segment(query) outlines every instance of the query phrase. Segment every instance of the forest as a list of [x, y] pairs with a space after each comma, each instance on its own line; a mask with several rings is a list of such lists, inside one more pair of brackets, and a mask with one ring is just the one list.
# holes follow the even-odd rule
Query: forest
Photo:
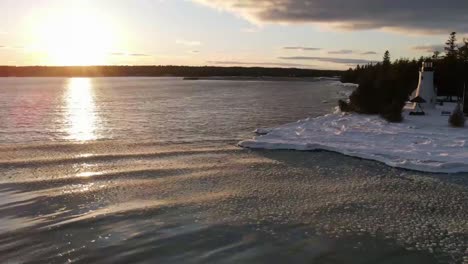
[[59, 67], [47, 66], [26, 66], [22, 67], [10, 66], [0, 66], [0, 77], [133, 77], [143, 76], [152, 77], [162, 77], [166, 76], [183, 77], [200, 77], [223, 76], [256, 77], [264, 76], [273, 77], [332, 77], [341, 75], [344, 71], [328, 70], [300, 69], [296, 68], [275, 68], [253, 67], [232, 67], [196, 66], [63, 66]]
[[452, 32], [447, 40], [443, 53], [437, 51], [431, 56], [412, 59], [401, 58], [392, 62], [389, 51], [385, 52], [382, 62], [360, 66], [346, 71], [341, 77], [341, 81], [355, 83], [360, 85], [351, 95], [348, 102], [343, 101], [339, 101], [339, 105], [342, 111], [349, 112], [347, 111], [369, 114], [379, 114], [387, 120], [393, 122], [399, 122], [403, 119], [401, 113], [404, 106], [410, 95], [417, 87], [419, 75], [419, 70], [423, 61], [432, 61], [434, 66], [434, 82], [438, 96], [445, 96], [450, 100], [463, 95], [463, 90], [465, 83], [468, 83], [468, 39], [465, 38], [458, 44], [456, 32]]

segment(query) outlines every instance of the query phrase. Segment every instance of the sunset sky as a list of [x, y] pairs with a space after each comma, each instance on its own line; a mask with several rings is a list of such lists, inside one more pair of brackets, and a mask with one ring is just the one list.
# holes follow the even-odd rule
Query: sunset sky
[[390, 50], [393, 57], [417, 57], [431, 54], [434, 49], [442, 50], [442, 46], [451, 31], [459, 31], [459, 39], [463, 39], [463, 32], [468, 32], [468, 0], [425, 1], [419, 0], [408, 1], [398, 0], [311, 0], [307, 1], [277, 0], [121, 0], [0, 0], [0, 65], [122, 65], [202, 65], [271, 66], [334, 69], [344, 69], [356, 64], [379, 60], [386, 49]]

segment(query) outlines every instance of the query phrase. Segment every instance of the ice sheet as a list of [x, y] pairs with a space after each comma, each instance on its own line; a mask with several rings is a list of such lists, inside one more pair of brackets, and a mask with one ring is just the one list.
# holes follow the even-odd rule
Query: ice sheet
[[404, 112], [405, 121], [401, 123], [390, 123], [377, 116], [342, 113], [338, 112], [315, 118], [309, 118], [274, 128], [258, 129], [261, 135], [249, 140], [241, 141], [239, 145], [246, 148], [263, 149], [321, 150], [333, 151], [351, 156], [379, 161], [390, 166], [428, 172], [447, 173], [468, 172], [468, 128], [453, 128], [448, 125], [448, 116], [441, 116], [439, 109], [427, 110], [428, 116], [410, 116]]

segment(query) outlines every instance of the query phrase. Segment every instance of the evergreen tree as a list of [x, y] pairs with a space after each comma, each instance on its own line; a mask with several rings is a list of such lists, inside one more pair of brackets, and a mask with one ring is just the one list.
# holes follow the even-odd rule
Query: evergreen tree
[[465, 117], [460, 104], [457, 104], [457, 105], [454, 111], [449, 118], [449, 124], [454, 127], [464, 127], [465, 123]]
[[388, 50], [384, 53], [383, 62], [383, 66], [386, 67], [390, 66], [391, 63], [390, 54]]
[[468, 62], [468, 39], [464, 38], [463, 41], [464, 45], [463, 46], [459, 48], [459, 57], [462, 61], [463, 62]]
[[446, 42], [445, 52], [447, 57], [450, 58], [456, 58], [457, 54], [457, 46], [456, 42], [457, 40], [456, 36], [456, 32], [452, 32], [450, 35], [449, 39]]
[[435, 76], [441, 95], [447, 95], [450, 99], [452, 95], [453, 96], [459, 96], [461, 91], [462, 79], [463, 74], [462, 71], [462, 66], [459, 59], [459, 54], [457, 43], [456, 32], [452, 32], [449, 37], [445, 44], [446, 44], [445, 51], [446, 55], [444, 59], [437, 64], [437, 71], [435, 72]]

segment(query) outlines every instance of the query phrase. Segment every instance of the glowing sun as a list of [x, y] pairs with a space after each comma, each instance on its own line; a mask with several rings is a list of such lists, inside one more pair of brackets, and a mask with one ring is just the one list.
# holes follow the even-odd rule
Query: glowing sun
[[88, 12], [83, 12], [75, 11], [68, 14], [52, 14], [38, 22], [36, 32], [36, 47], [42, 51], [46, 63], [48, 64], [68, 66], [73, 65], [94, 65], [105, 64], [107, 57], [113, 46], [114, 40], [111, 28], [108, 23], [95, 14]]

